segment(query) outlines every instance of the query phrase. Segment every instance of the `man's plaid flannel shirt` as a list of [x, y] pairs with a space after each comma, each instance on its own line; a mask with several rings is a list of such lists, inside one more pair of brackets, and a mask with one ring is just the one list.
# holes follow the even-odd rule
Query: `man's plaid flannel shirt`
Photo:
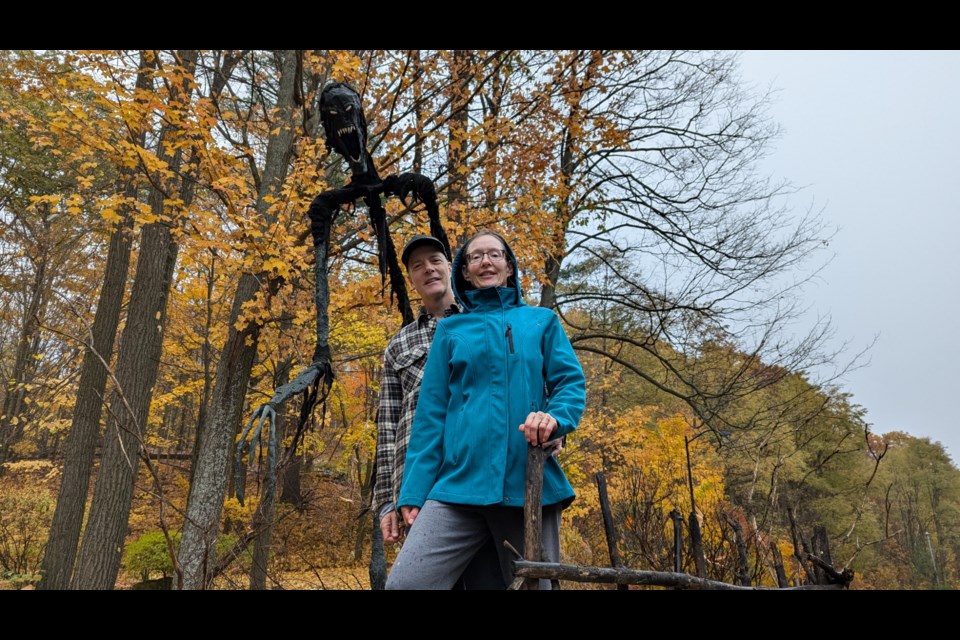
[[402, 478], [406, 453], [427, 357], [435, 332], [438, 320], [421, 306], [416, 321], [405, 326], [390, 340], [385, 352], [377, 421], [378, 433], [376, 459], [376, 478], [372, 506], [381, 518], [387, 510], [387, 505], [395, 508]]

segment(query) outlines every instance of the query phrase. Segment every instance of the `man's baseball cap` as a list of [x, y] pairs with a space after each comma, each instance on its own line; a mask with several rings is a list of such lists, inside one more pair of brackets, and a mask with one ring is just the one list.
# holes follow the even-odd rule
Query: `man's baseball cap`
[[411, 253], [417, 248], [423, 246], [429, 246], [434, 249], [440, 251], [449, 261], [450, 257], [444, 245], [436, 238], [432, 236], [423, 234], [417, 234], [407, 242], [402, 252], [401, 259], [405, 267], [408, 267], [409, 258]]

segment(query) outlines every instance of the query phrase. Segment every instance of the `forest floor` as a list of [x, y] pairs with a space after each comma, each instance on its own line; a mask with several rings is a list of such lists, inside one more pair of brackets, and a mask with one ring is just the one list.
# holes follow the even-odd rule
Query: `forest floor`
[[[368, 570], [372, 527], [369, 511], [362, 511], [359, 490], [344, 478], [319, 470], [302, 474], [301, 505], [279, 504], [272, 534], [269, 566], [266, 580], [268, 589], [306, 589], [356, 590], [370, 588]], [[55, 507], [60, 478], [58, 468], [50, 463], [36, 463], [9, 468], [0, 478], [0, 590], [33, 588], [38, 581], [43, 550]], [[129, 531], [125, 545], [127, 551], [145, 534], [161, 530], [161, 502], [168, 531], [177, 532], [182, 525], [182, 515], [186, 500], [188, 476], [182, 465], [157, 465], [159, 483], [145, 471], [141, 471], [128, 523]], [[232, 498], [225, 500], [221, 534], [233, 542], [247, 531], [260, 496], [257, 480], [251, 476], [245, 507]], [[157, 564], [165, 562], [172, 566], [168, 553], [160, 552], [147, 576], [151, 583], [142, 586], [143, 571], [129, 565], [126, 555], [116, 583], [116, 589], [155, 588], [168, 569]], [[252, 545], [214, 581], [214, 589], [248, 589]], [[366, 529], [356, 558], [358, 525], [361, 521]], [[388, 549], [388, 560], [392, 562], [393, 550]]]

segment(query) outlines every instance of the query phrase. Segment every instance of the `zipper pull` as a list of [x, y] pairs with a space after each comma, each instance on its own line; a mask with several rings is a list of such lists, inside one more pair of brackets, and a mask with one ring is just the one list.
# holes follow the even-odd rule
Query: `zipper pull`
[[513, 340], [512, 327], [510, 323], [507, 324], [506, 334], [505, 334], [508, 340], [510, 354], [515, 354]]

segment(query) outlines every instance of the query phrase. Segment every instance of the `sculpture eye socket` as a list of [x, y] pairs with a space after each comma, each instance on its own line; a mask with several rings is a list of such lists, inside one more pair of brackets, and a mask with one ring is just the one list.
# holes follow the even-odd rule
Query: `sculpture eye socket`
[[331, 109], [328, 111], [328, 115], [334, 116], [338, 114], [339, 113], [335, 110]]
[[347, 105], [344, 111], [349, 113], [353, 109], [352, 105], [348, 105], [348, 107]]

